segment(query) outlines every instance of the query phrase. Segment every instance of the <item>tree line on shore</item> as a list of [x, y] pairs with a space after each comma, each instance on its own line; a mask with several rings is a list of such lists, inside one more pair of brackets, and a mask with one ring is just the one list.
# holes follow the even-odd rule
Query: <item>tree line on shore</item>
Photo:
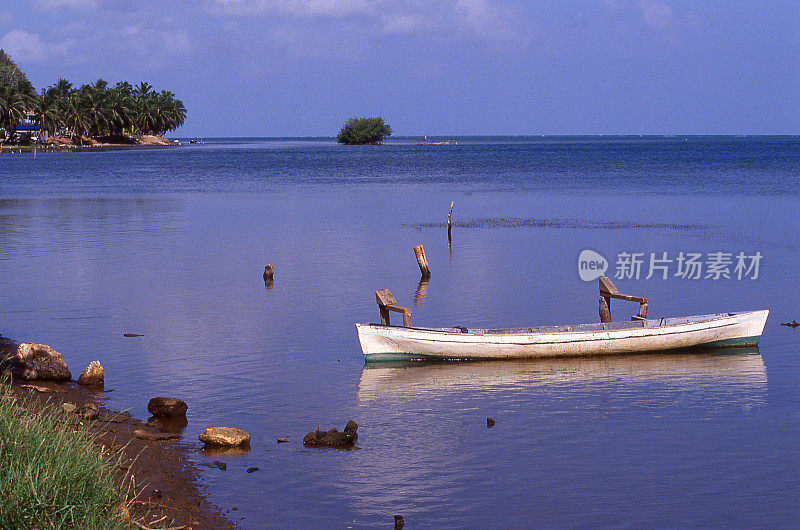
[[162, 135], [183, 125], [187, 114], [185, 106], [171, 91], [156, 92], [148, 83], [143, 82], [135, 86], [123, 80], [112, 86], [102, 79], [76, 88], [67, 79], [60, 79], [54, 84], [37, 93], [32, 84], [5, 52], [0, 49], [0, 133], [0, 137], [8, 139], [18, 125], [32, 113], [33, 121], [49, 134], [76, 137], [88, 136], [95, 137], [129, 134], [136, 135], [154, 134]]

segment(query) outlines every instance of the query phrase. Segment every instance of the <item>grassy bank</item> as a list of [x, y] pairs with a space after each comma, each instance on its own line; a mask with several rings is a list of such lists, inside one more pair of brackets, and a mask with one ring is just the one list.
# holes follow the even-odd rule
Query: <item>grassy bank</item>
[[0, 390], [0, 528], [76, 528], [99, 529], [132, 528], [123, 518], [120, 508], [125, 502], [124, 492], [119, 489], [115, 476], [118, 466], [114, 457], [102, 454], [85, 426], [78, 425], [55, 407], [36, 408], [28, 406], [20, 399], [15, 401], [10, 393], [8, 384], [2, 382]]

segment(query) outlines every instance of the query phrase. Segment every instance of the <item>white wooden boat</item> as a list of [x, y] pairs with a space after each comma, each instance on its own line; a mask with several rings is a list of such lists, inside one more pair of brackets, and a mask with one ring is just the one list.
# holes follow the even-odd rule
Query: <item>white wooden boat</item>
[[[768, 316], [768, 310], [654, 319], [645, 318], [649, 299], [619, 294], [607, 278], [605, 284], [601, 279], [601, 319], [610, 319], [609, 298], [638, 301], [641, 305], [640, 313], [628, 321], [507, 329], [425, 328], [411, 326], [411, 311], [398, 305], [388, 290], [377, 291], [376, 296], [381, 312], [382, 324], [356, 324], [359, 340], [366, 361], [488, 359], [588, 356], [674, 350], [703, 347], [757, 346]], [[389, 326], [388, 311], [403, 312], [404, 326]]]
[[420, 328], [372, 324], [356, 324], [359, 339], [366, 361], [378, 361], [419, 359], [488, 359], [599, 355], [705, 347], [757, 346], [768, 315], [768, 310], [758, 311], [644, 320], [558, 326], [545, 326], [517, 329], [472, 329], [465, 332], [463, 328]]

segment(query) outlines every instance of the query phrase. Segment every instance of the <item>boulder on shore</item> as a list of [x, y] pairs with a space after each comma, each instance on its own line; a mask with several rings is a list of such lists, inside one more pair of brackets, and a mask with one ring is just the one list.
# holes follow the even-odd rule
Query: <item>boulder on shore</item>
[[176, 398], [156, 397], [149, 401], [147, 409], [152, 415], [160, 417], [185, 417], [189, 406], [182, 400]]
[[164, 146], [171, 145], [171, 142], [165, 138], [159, 136], [151, 135], [141, 135], [138, 139], [138, 144], [145, 146]]
[[350, 418], [343, 432], [336, 431], [338, 429], [332, 429], [326, 432], [318, 429], [314, 432], [310, 432], [304, 437], [303, 442], [304, 446], [311, 447], [322, 447], [343, 448], [352, 446], [358, 438], [357, 432], [358, 424]]
[[21, 364], [22, 370], [22, 379], [27, 380], [39, 379], [44, 380], [63, 381], [67, 381], [71, 379], [71, 373], [61, 354], [47, 345], [32, 343], [22, 343], [17, 348], [15, 359]]
[[250, 434], [241, 429], [228, 427], [213, 427], [207, 429], [199, 435], [199, 440], [207, 445], [220, 446], [230, 446], [249, 445], [251, 438]]
[[94, 387], [100, 387], [104, 386], [104, 371], [99, 361], [92, 361], [83, 372], [82, 372], [77, 381], [79, 385]]

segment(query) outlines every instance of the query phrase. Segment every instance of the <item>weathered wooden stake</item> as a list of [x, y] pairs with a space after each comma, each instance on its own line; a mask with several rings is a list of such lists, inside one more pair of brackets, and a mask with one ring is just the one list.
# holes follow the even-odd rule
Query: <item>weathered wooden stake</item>
[[448, 240], [450, 243], [451, 239], [451, 219], [454, 202], [451, 202], [447, 220], [448, 232]]
[[600, 319], [603, 323], [612, 321], [609, 304], [609, 299], [605, 297], [601, 296], [599, 300], [599, 311]]
[[422, 244], [417, 246], [413, 247], [423, 279], [427, 279], [430, 278], [431, 274], [425, 254]]
[[399, 312], [403, 314], [403, 325], [406, 327], [412, 327], [412, 313], [411, 309], [399, 306], [391, 293], [388, 289], [383, 289], [375, 291], [376, 301], [379, 307], [381, 320], [381, 325], [390, 325], [389, 311]]
[[600, 312], [601, 322], [611, 322], [610, 303], [612, 298], [628, 301], [639, 302], [640, 306], [638, 314], [631, 317], [631, 321], [642, 320], [646, 320], [648, 307], [651, 300], [649, 298], [639, 297], [619, 293], [619, 292], [608, 277], [599, 277], [600, 303]]

